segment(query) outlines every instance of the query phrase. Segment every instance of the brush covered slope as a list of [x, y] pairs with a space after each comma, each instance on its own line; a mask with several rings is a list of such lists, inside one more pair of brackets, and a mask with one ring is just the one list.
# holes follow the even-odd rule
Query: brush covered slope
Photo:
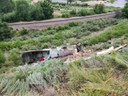
[[45, 30], [33, 30], [27, 31], [29, 30], [24, 29], [20, 31], [14, 31], [10, 29], [12, 34], [9, 38], [5, 39], [0, 42], [0, 65], [1, 63], [0, 70], [0, 95], [4, 96], [34, 96], [32, 95], [39, 96], [48, 96], [52, 95], [59, 96], [113, 96], [127, 96], [128, 91], [127, 87], [128, 87], [128, 47], [125, 48], [119, 52], [114, 52], [110, 54], [102, 56], [97, 57], [93, 56], [93, 58], [88, 60], [80, 59], [68, 64], [63, 61], [59, 60], [51, 60], [44, 62], [39, 63], [36, 67], [32, 69], [18, 70], [17, 71], [15, 67], [22, 64], [20, 56], [20, 51], [35, 50], [39, 50], [43, 48], [54, 47], [62, 45], [67, 43], [74, 44], [81, 42], [84, 46], [84, 50], [91, 50], [95, 51], [104, 49], [113, 46], [115, 47], [124, 44], [128, 44], [128, 19], [100, 19], [102, 20], [89, 21], [81, 23], [75, 23], [73, 22], [67, 25], [56, 27], [50, 27]]
[[102, 55], [104, 56], [92, 57], [94, 58], [88, 60], [80, 59], [69, 64], [62, 62], [64, 61], [52, 60], [41, 63], [38, 64], [35, 68], [31, 69], [21, 70], [17, 70], [13, 69], [8, 72], [5, 73], [0, 75], [0, 89], [1, 95], [18, 96], [33, 96], [34, 94], [37, 96], [52, 96], [50, 95], [59, 96], [109, 96], [126, 96], [128, 92], [128, 58], [128, 47], [126, 47], [119, 52], [115, 52], [110, 54]]

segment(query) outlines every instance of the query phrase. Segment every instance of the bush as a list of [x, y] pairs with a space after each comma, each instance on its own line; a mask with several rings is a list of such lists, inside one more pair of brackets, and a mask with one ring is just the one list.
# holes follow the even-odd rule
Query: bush
[[0, 41], [5, 41], [3, 40], [10, 39], [12, 36], [12, 31], [10, 27], [8, 27], [8, 26], [5, 22], [1, 22], [0, 20]]
[[128, 23], [125, 23], [128, 21], [125, 21], [111, 28], [109, 31], [105, 31], [105, 32], [100, 34], [100, 35], [89, 38], [88, 37], [85, 41], [85, 43], [88, 43], [88, 45], [96, 44], [100, 42], [106, 42], [106, 41], [111, 39], [112, 38], [116, 38], [121, 36], [125, 34], [127, 34], [128, 30], [127, 25], [128, 27]]
[[[15, 50], [13, 50], [10, 52], [9, 61], [13, 61], [14, 66], [18, 66], [22, 64], [21, 58], [19, 53]], [[10, 66], [11, 66], [11, 65], [10, 64]]]
[[72, 22], [70, 23], [69, 24], [70, 27], [72, 27], [80, 25], [76, 22]]
[[72, 16], [76, 16], [77, 14], [76, 10], [72, 10], [71, 12], [70, 10], [70, 15]]
[[123, 15], [124, 17], [128, 18], [128, 3], [126, 3], [124, 8], [122, 9]]
[[59, 26], [55, 28], [57, 30], [55, 31], [60, 31], [64, 30], [69, 29], [69, 26], [63, 25], [64, 26]]
[[20, 0], [16, 2], [16, 17], [18, 21], [25, 21], [23, 20], [27, 21], [30, 20], [30, 13], [29, 9], [30, 7], [27, 1], [23, 0], [22, 1]]
[[14, 5], [13, 0], [0, 0], [0, 13], [5, 13], [12, 12], [14, 9]]
[[16, 15], [15, 12], [11, 12], [11, 13], [4, 14], [2, 17], [2, 21], [9, 22], [13, 22], [17, 21]]
[[5, 61], [4, 53], [0, 50], [0, 69], [2, 67]]
[[105, 8], [103, 4], [96, 4], [94, 8], [94, 12], [97, 14], [104, 13], [105, 12]]
[[20, 32], [21, 35], [25, 35], [28, 34], [28, 30], [23, 28]]
[[52, 6], [50, 2], [46, 0], [43, 1], [45, 2], [39, 2], [33, 5], [32, 3], [31, 5], [25, 0], [18, 0], [15, 5], [16, 5], [12, 12], [11, 13], [5, 14], [1, 16], [2, 20], [8, 22], [23, 21], [38, 20], [48, 19], [53, 18], [53, 10]]
[[37, 20], [41, 20], [45, 19], [45, 13], [44, 15], [43, 10], [40, 4], [41, 3], [38, 3], [34, 5], [31, 5], [31, 10], [32, 8], [31, 13], [31, 17], [34, 21], [34, 19]]
[[63, 13], [62, 16], [64, 18], [69, 18], [70, 16], [70, 14], [68, 13]]
[[40, 3], [41, 7], [43, 11], [43, 13], [45, 17], [45, 19], [49, 19], [53, 17], [52, 13], [53, 15], [53, 9], [51, 4], [48, 0], [44, 0], [44, 2]]
[[80, 16], [84, 16], [88, 15], [88, 12], [84, 9], [80, 9], [82, 10], [78, 11], [78, 15]]

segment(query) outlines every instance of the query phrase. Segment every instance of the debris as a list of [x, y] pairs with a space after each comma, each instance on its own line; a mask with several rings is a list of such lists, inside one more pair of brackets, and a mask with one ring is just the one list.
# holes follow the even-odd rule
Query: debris
[[114, 51], [114, 47], [113, 46], [109, 48], [109, 49], [98, 52], [97, 53], [98, 57], [100, 55], [103, 55], [111, 52]]

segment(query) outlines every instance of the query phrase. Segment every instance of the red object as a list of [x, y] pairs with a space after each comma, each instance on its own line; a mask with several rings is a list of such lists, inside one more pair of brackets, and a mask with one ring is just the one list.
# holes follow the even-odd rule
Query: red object
[[44, 61], [44, 58], [40, 58], [39, 61]]

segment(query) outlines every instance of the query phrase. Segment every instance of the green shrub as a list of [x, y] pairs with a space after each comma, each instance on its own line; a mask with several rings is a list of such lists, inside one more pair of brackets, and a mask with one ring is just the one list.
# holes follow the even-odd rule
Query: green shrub
[[105, 11], [105, 6], [102, 4], [96, 4], [94, 8], [94, 12], [97, 14], [104, 13]]
[[17, 21], [16, 15], [15, 12], [11, 12], [13, 13], [8, 13], [3, 15], [2, 17], [2, 21], [9, 22], [13, 22]]
[[128, 18], [128, 4], [127, 2], [122, 10], [123, 14], [124, 17]]
[[18, 66], [22, 64], [21, 57], [19, 53], [15, 50], [12, 50], [10, 53], [9, 60], [14, 62], [12, 63], [16, 66]]
[[3, 40], [10, 39], [12, 36], [12, 30], [5, 22], [1, 22], [0, 20], [0, 41], [5, 41]]
[[70, 14], [68, 13], [63, 13], [62, 16], [64, 18], [69, 18], [70, 16]]
[[13, 2], [13, 0], [1, 0], [0, 7], [0, 13], [5, 13], [12, 12], [14, 10], [14, 6], [15, 6]]
[[20, 32], [21, 35], [25, 35], [28, 34], [28, 30], [23, 28]]
[[61, 25], [63, 26], [59, 26], [55, 28], [57, 30], [55, 31], [60, 31], [64, 30], [69, 29], [69, 26], [65, 25]]
[[[15, 66], [13, 61], [11, 60], [6, 60], [4, 64], [5, 69], [6, 68], [10, 68]], [[7, 71], [6, 69], [5, 71]], [[18, 64], [17, 65], [18, 67]]]
[[70, 15], [72, 16], [76, 16], [77, 14], [76, 10], [72, 10], [71, 12], [70, 10]]
[[87, 10], [83, 9], [80, 10], [80, 12], [79, 10], [77, 14], [80, 16], [84, 16], [88, 15], [88, 14]]
[[5, 57], [3, 52], [0, 50], [0, 67], [1, 69], [5, 61]]
[[69, 25], [69, 27], [72, 27], [80, 25], [76, 22], [70, 22]]
[[16, 9], [15, 7], [16, 11], [16, 17], [18, 21], [25, 21], [23, 20], [27, 21], [30, 20], [30, 14], [29, 7], [30, 7], [27, 1], [24, 0], [20, 1], [18, 0], [16, 3]]
[[[35, 4], [28, 4], [31, 3], [26, 1], [26, 0], [19, 1], [21, 0], [17, 0], [15, 3], [15, 5], [12, 11], [10, 12], [12, 13], [3, 14], [1, 17], [3, 21], [10, 22], [23, 21], [38, 20], [48, 19], [53, 18], [52, 12], [53, 14], [53, 9], [51, 3], [49, 1], [45, 0], [43, 1], [45, 2], [41, 2], [41, 1]], [[5, 6], [4, 8], [6, 9]], [[10, 13], [9, 9], [8, 10]], [[9, 1], [7, 0], [5, 0], [7, 1]], [[8, 7], [7, 5], [6, 7]], [[9, 0], [10, 1], [12, 0]]]
[[128, 21], [123, 21], [123, 22], [113, 27], [108, 31], [104, 31], [106, 32], [100, 34], [97, 36], [92, 37], [87, 39], [88, 40], [85, 40], [86, 43], [87, 41], [89, 45], [92, 44], [90, 45], [95, 44], [96, 44], [100, 42], [106, 42], [106, 41], [111, 39], [112, 38], [116, 38], [121, 36], [125, 34], [127, 34], [128, 28], [127, 29], [128, 23], [125, 23]]

